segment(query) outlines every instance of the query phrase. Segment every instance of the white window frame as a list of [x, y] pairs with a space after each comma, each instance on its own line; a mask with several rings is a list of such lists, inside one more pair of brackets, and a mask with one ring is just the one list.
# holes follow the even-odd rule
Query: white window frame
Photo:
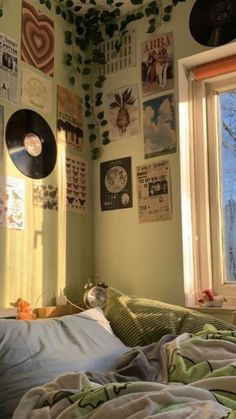
[[[186, 58], [179, 60], [178, 64], [179, 86], [179, 127], [181, 190], [182, 220], [183, 257], [184, 277], [185, 301], [186, 306], [194, 306], [197, 302], [199, 295], [199, 291], [204, 288], [213, 288], [216, 293], [222, 293], [226, 296], [228, 304], [232, 305], [236, 304], [236, 285], [222, 285], [221, 280], [222, 277], [220, 271], [218, 284], [213, 284], [213, 275], [211, 267], [211, 244], [210, 223], [209, 196], [208, 185], [205, 180], [208, 175], [208, 164], [204, 150], [207, 146], [207, 139], [205, 113], [200, 111], [197, 125], [194, 129], [200, 130], [202, 137], [202, 148], [199, 155], [197, 155], [197, 160], [193, 159], [194, 144], [193, 141], [193, 131], [191, 123], [191, 115], [189, 111], [188, 80], [188, 76], [189, 70], [195, 66], [211, 61], [229, 56], [234, 52], [236, 43], [231, 44], [220, 47]], [[201, 228], [202, 235], [199, 238], [198, 231], [196, 214], [200, 210]], [[206, 106], [204, 88], [200, 92], [202, 103], [202, 111]], [[199, 202], [198, 197], [198, 186], [201, 190], [201, 201]], [[195, 174], [196, 170], [199, 176], [196, 189]], [[216, 131], [214, 125], [212, 128], [215, 136]], [[220, 227], [217, 233], [220, 234]], [[219, 268], [219, 264], [214, 270]]]

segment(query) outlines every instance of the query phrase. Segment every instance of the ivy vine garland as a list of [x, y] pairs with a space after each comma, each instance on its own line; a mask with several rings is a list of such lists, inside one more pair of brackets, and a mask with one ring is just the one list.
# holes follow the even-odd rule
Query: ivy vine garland
[[[128, 33], [128, 27], [130, 23], [141, 19], [146, 18], [148, 22], [147, 33], [153, 33], [157, 25], [160, 21], [170, 21], [173, 6], [187, 0], [169, 0], [170, 4], [163, 6], [163, 0], [158, 0], [150, 1], [143, 6], [144, 0], [106, 0], [106, 6], [102, 6], [98, 4], [97, 0], [39, 0], [39, 4], [44, 4], [50, 11], [54, 5], [55, 14], [59, 15], [70, 25], [70, 29], [66, 30], [64, 36], [64, 40], [68, 48], [64, 58], [65, 64], [68, 68], [68, 80], [71, 85], [75, 85], [77, 73], [83, 77], [83, 81], [82, 85], [84, 93], [84, 116], [86, 117], [89, 133], [89, 139], [92, 149], [92, 158], [97, 160], [100, 156], [102, 151], [102, 146], [110, 142], [109, 135], [109, 131], [106, 127], [108, 122], [105, 118], [105, 113], [102, 109], [103, 99], [103, 85], [106, 77], [101, 75], [95, 75], [93, 70], [96, 65], [105, 65], [105, 57], [100, 48], [102, 42], [117, 35], [115, 47], [118, 52], [122, 44], [122, 38]], [[123, 16], [122, 11], [122, 6], [129, 1], [131, 5], [136, 6], [135, 10]], [[86, 9], [81, 16], [80, 12], [84, 5]]]

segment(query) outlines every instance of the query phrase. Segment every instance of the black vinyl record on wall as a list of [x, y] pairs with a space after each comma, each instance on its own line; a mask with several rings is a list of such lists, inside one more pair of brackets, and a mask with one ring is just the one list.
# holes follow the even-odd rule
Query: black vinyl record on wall
[[50, 127], [43, 117], [33, 110], [23, 109], [15, 112], [9, 119], [6, 128], [6, 143], [11, 160], [22, 173], [27, 176], [34, 179], [40, 179], [49, 175], [55, 166], [57, 155], [56, 141], [53, 133]]
[[197, 0], [193, 6], [190, 14], [189, 23], [190, 32], [195, 40], [202, 45], [213, 47], [225, 44], [233, 40], [236, 36], [236, 0]]

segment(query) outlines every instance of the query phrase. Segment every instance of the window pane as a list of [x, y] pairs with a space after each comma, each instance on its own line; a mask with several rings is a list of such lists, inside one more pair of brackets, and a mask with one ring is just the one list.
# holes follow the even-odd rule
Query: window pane
[[236, 90], [233, 90], [219, 94], [220, 118], [220, 125], [221, 153], [220, 152], [221, 159], [220, 163], [221, 171], [222, 210], [223, 212], [223, 241], [224, 263], [224, 283], [236, 282]]

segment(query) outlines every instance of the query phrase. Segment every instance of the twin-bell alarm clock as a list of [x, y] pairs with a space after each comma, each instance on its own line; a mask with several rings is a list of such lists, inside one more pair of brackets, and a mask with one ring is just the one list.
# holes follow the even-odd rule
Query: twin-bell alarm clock
[[101, 282], [94, 284], [92, 282], [88, 282], [84, 287], [85, 291], [84, 296], [84, 303], [87, 308], [92, 308], [99, 307], [103, 309], [106, 305], [108, 297], [108, 294], [107, 289], [108, 287], [105, 283]]

